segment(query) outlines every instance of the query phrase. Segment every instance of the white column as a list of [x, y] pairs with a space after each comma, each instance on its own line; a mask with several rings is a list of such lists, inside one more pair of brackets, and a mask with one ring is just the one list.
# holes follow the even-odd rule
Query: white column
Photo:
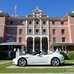
[[67, 53], [67, 50], [65, 45], [65, 51], [63, 52]]
[[49, 36], [49, 20], [47, 20], [47, 32], [46, 32]]
[[50, 53], [49, 49], [50, 51], [49, 46], [49, 37], [48, 40], [48, 54]]
[[21, 46], [21, 51], [24, 51], [24, 45]]
[[24, 47], [24, 45], [22, 45], [21, 49], [22, 47], [22, 53], [25, 54]]
[[34, 19], [33, 21], [33, 35], [34, 33]]
[[40, 34], [42, 34], [42, 20], [40, 20]]
[[62, 52], [63, 50], [63, 45], [62, 47]]
[[65, 51], [67, 51], [66, 46], [65, 47]]
[[25, 52], [29, 51], [27, 49], [27, 39], [26, 37], [25, 44]]
[[42, 38], [40, 38], [40, 50], [42, 53]]
[[16, 52], [16, 57], [20, 56], [20, 52], [19, 47]]
[[26, 36], [27, 34], [27, 29], [28, 21], [26, 19]]
[[33, 52], [35, 51], [35, 47], [34, 49], [35, 42], [33, 37]]

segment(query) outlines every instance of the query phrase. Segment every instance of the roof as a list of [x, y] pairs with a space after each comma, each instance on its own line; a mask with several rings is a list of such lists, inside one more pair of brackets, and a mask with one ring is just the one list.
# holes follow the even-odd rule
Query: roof
[[34, 11], [33, 9], [33, 12], [41, 12], [43, 11], [39, 9], [37, 5], [37, 7]]
[[7, 42], [3, 43], [0, 43], [0, 45], [22, 45], [22, 43], [12, 42]]
[[70, 43], [62, 42], [60, 43], [53, 43], [52, 46], [70, 46], [68, 45], [73, 46], [74, 46], [74, 43]]
[[[7, 17], [8, 20], [32, 20], [36, 19], [36, 17]], [[67, 20], [67, 18], [55, 17], [39, 17], [40, 19], [45, 20]]]
[[74, 12], [68, 12], [65, 17], [67, 17], [69, 15], [70, 16], [74, 16]]
[[0, 16], [4, 16], [9, 17], [9, 14], [6, 12], [4, 12], [0, 11]]

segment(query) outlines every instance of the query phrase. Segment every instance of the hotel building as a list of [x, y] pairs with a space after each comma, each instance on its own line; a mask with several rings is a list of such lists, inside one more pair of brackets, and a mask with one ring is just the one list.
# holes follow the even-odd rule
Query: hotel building
[[69, 13], [65, 14], [67, 15], [62, 18], [63, 17], [58, 18], [60, 17], [53, 17], [46, 15], [48, 14], [43, 14], [43, 13], [42, 9], [41, 11], [38, 7], [32, 11], [32, 14], [30, 14], [25, 17], [21, 17], [15, 16], [17, 17], [11, 16], [9, 16], [9, 14], [5, 12], [1, 11], [0, 12], [0, 51], [14, 51], [15, 47], [17, 50], [18, 48], [22, 50], [23, 52], [23, 50], [27, 53], [37, 52], [39, 51], [49, 53], [51, 51], [55, 51], [57, 47], [58, 48], [64, 51], [70, 51], [74, 50], [74, 13], [73, 11]]

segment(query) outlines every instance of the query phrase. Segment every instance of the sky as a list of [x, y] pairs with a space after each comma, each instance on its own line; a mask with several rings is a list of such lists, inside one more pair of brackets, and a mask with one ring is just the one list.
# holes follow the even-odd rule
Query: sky
[[16, 12], [17, 16], [25, 16], [29, 14], [32, 14], [32, 12], [35, 8], [36, 10], [37, 5], [39, 8], [40, 9], [43, 11], [43, 14], [47, 14], [48, 16], [55, 17], [63, 17], [69, 12], [73, 11], [74, 9], [74, 0], [0, 0], [0, 10], [4, 12], [9, 12], [7, 13], [11, 16], [14, 15], [13, 8], [14, 10], [15, 5], [17, 5], [17, 7]]

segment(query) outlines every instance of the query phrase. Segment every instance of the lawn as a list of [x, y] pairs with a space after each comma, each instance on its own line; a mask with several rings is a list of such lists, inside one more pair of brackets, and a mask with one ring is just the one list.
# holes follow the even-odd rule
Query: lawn
[[[63, 64], [63, 67], [66, 65], [67, 66], [73, 66], [71, 68], [7, 68], [9, 66], [13, 65], [12, 62], [3, 64], [0, 64], [0, 73], [51, 73], [64, 72], [74, 72], [74, 60], [66, 60], [65, 64], [64, 66]], [[4, 59], [3, 62], [5, 62]], [[0, 62], [1, 62], [1, 61], [0, 60]], [[49, 65], [49, 67], [50, 67], [50, 66]]]
[[0, 63], [7, 62], [8, 61], [12, 61], [10, 60], [0, 60]]

